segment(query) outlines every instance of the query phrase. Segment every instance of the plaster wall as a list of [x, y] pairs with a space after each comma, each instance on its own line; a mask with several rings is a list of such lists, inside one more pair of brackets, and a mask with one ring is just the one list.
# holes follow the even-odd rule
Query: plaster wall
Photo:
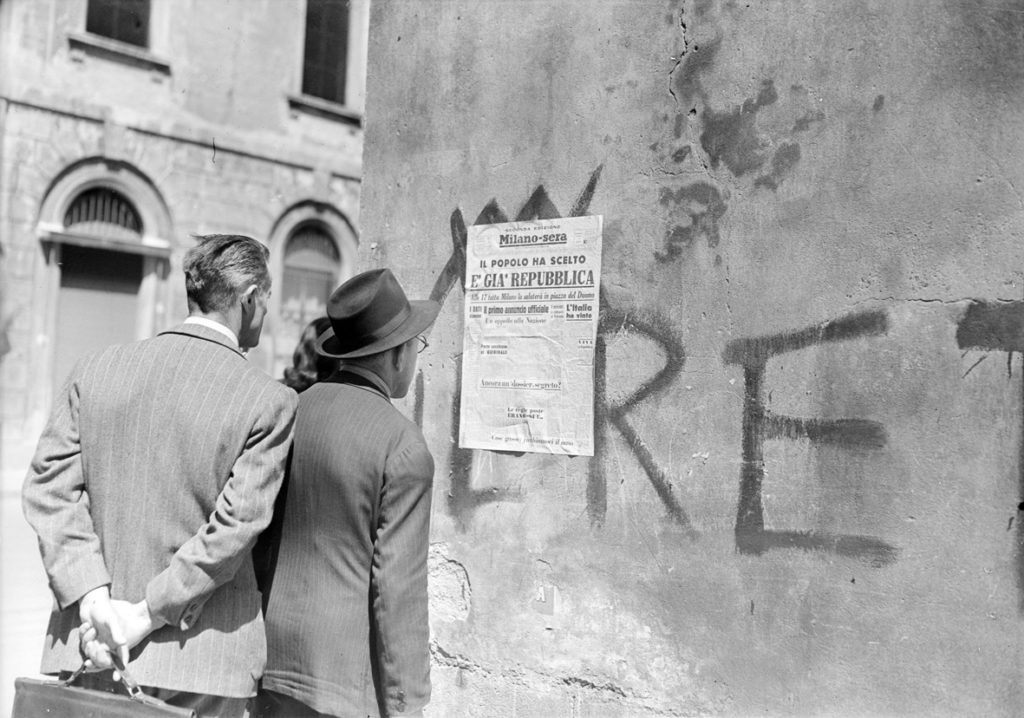
[[[436, 460], [431, 570], [434, 715], [1018, 715], [1023, 704], [1024, 572], [1022, 399], [1024, 179], [1024, 15], [1006, 3], [838, 0], [834, 2], [446, 2], [375, 2], [371, 19], [362, 218], [364, 263], [392, 266], [411, 294], [444, 302], [407, 409], [421, 423]], [[473, 223], [571, 214], [604, 215], [602, 306], [596, 361], [596, 456], [568, 458], [462, 450], [457, 448], [465, 228]]]

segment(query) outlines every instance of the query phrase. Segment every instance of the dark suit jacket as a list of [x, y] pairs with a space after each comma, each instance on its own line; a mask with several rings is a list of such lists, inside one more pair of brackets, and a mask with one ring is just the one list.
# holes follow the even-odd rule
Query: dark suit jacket
[[426, 704], [430, 696], [427, 588], [427, 565], [433, 462], [419, 429], [392, 406], [382, 382], [372, 374], [357, 376], [344, 371], [304, 392], [300, 398], [277, 565], [267, 613], [268, 661], [263, 687], [294, 697], [322, 713], [343, 716], [390, 714], [416, 710]]
[[218, 331], [186, 323], [152, 339], [112, 347], [79, 361], [58, 397], [22, 490], [25, 515], [38, 534], [43, 561], [57, 604], [51, 616], [41, 667], [45, 674], [80, 666], [77, 600], [90, 590], [109, 583], [112, 597], [132, 601], [147, 599], [152, 613], [170, 624], [154, 632], [132, 652], [132, 676], [142, 685], [208, 694], [241, 697], [253, 695], [265, 663], [265, 637], [250, 550], [257, 536], [269, 522], [292, 436], [297, 395], [252, 365]]

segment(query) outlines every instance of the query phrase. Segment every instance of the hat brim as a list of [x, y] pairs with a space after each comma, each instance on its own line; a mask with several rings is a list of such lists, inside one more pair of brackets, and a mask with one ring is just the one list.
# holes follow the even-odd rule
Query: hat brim
[[441, 308], [440, 304], [432, 300], [410, 300], [410, 315], [389, 334], [357, 349], [349, 351], [343, 351], [333, 329], [328, 327], [318, 338], [316, 344], [317, 353], [326, 357], [338, 359], [346, 359], [366, 356], [382, 352], [405, 343], [425, 330], [434, 322]]

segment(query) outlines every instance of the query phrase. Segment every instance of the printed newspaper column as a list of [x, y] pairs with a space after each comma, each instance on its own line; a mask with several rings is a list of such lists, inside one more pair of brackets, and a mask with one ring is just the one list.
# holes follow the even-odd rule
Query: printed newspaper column
[[465, 325], [459, 440], [460, 447], [573, 455], [594, 455], [594, 350], [598, 320], [602, 232], [602, 216], [589, 216], [472, 226], [468, 228], [465, 288]]

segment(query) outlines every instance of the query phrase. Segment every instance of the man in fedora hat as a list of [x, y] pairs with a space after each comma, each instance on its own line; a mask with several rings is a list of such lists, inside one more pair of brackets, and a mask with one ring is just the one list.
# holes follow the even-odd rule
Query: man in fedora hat
[[327, 314], [332, 326], [317, 339], [318, 353], [341, 360], [341, 370], [300, 395], [292, 459], [289, 467], [276, 566], [267, 613], [268, 663], [257, 711], [264, 716], [385, 716], [418, 714], [430, 698], [427, 589], [427, 565], [433, 460], [419, 428], [392, 405], [390, 399], [405, 397], [414, 377], [418, 352], [427, 346], [423, 334], [434, 321], [441, 306], [432, 301], [409, 301], [393, 274], [385, 268], [361, 273], [341, 285], [328, 300]]

